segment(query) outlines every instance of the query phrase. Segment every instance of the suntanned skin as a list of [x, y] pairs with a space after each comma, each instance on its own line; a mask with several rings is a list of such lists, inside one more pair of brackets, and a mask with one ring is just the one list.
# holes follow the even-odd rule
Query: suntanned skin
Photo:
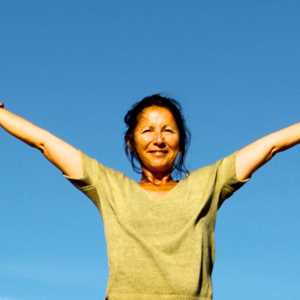
[[[142, 113], [134, 133], [135, 149], [141, 162], [143, 172], [140, 184], [143, 188], [157, 195], [162, 195], [173, 188], [178, 183], [172, 179], [171, 174], [172, 166], [179, 151], [179, 133], [173, 116], [169, 110], [165, 108], [156, 106], [152, 106], [145, 109]], [[300, 142], [300, 123], [298, 123], [272, 133], [263, 137], [244, 147], [236, 152], [236, 169], [237, 179], [241, 181], [245, 180], [251, 177], [253, 172], [270, 160], [276, 153], [286, 150]], [[150, 152], [153, 150], [162, 150], [162, 152], [157, 156]]]
[[81, 159], [79, 150], [63, 140], [46, 130], [37, 126], [24, 118], [5, 109], [3, 104], [0, 103], [0, 126], [10, 134], [32, 147], [40, 150], [44, 157], [65, 174], [73, 178], [82, 178], [83, 174], [81, 163]]
[[141, 162], [142, 172], [142, 176], [139, 183], [142, 188], [155, 193], [161, 195], [174, 187], [177, 183], [171, 176], [174, 162], [179, 151], [179, 130], [172, 114], [168, 109], [156, 106], [152, 106], [147, 108], [140, 114], [138, 123], [134, 131], [134, 148]]
[[[137, 126], [134, 132], [134, 147], [141, 161], [143, 173], [139, 183], [142, 188], [157, 195], [162, 195], [176, 186], [177, 182], [171, 177], [172, 166], [179, 151], [179, 133], [174, 119], [171, 113], [165, 108], [153, 106], [145, 109], [140, 116]], [[0, 102], [0, 126], [10, 134], [27, 144], [37, 149], [55, 166], [65, 174], [75, 179], [80, 179], [83, 175], [80, 152], [79, 150], [46, 130], [9, 111], [5, 108], [3, 103]], [[250, 177], [259, 168], [271, 159], [275, 154], [288, 149], [300, 143], [300, 122], [274, 132], [263, 137], [236, 151], [236, 170], [237, 178], [242, 181]], [[161, 152], [154, 152], [157, 150]]]

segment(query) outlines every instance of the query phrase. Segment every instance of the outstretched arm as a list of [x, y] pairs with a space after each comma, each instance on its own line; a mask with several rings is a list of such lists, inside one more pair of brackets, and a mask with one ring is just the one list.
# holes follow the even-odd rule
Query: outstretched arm
[[286, 150], [299, 143], [300, 143], [300, 122], [287, 127], [280, 130], [267, 135], [261, 138], [241, 149], [236, 152], [236, 172], [238, 180], [243, 180], [251, 177], [252, 173], [267, 162], [279, 152]]
[[81, 163], [81, 158], [79, 150], [47, 131], [41, 128], [19, 116], [5, 109], [4, 104], [0, 102], [0, 126], [13, 136], [27, 144], [41, 151], [48, 160], [65, 174], [73, 178], [82, 178], [83, 174]]

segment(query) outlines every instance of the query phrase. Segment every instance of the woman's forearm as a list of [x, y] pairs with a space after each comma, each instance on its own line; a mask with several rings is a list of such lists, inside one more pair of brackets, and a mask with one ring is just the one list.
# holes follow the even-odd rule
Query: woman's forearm
[[274, 132], [263, 137], [257, 140], [237, 151], [236, 168], [237, 177], [242, 180], [250, 177], [253, 172], [266, 163], [277, 153], [288, 149], [300, 143], [300, 122], [290, 126]]
[[276, 153], [282, 151], [283, 151], [292, 147], [300, 143], [300, 122], [294, 124], [280, 130], [274, 133], [273, 132], [274, 138], [275, 151]]
[[45, 139], [48, 133], [47, 131], [35, 125], [29, 121], [7, 110], [2, 106], [0, 106], [0, 126], [6, 131], [13, 136], [14, 136], [29, 145], [38, 149], [42, 149]]
[[84, 173], [83, 173], [81, 153], [77, 148], [73, 146], [49, 132], [35, 125], [21, 117], [3, 108], [0, 102], [0, 127], [4, 128], [9, 133], [27, 144], [40, 150], [45, 157], [54, 165], [64, 173], [72, 178], [82, 178]]

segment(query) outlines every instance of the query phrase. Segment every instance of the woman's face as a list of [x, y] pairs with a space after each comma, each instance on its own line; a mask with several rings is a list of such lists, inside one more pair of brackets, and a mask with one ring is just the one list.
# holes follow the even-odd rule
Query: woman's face
[[179, 138], [180, 140], [179, 131], [176, 122], [171, 112], [167, 108], [156, 106], [151, 106], [146, 108], [140, 113], [137, 125], [133, 133], [134, 143], [134, 148], [143, 168], [153, 173], [167, 173], [172, 171], [173, 165], [177, 155], [180, 151], [179, 146]]

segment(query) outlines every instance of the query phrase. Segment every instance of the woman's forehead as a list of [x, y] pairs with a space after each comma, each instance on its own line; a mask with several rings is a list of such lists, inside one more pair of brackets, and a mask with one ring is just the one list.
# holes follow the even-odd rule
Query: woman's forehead
[[167, 108], [156, 106], [152, 106], [144, 109], [140, 114], [138, 118], [138, 123], [137, 125], [145, 123], [152, 123], [159, 124], [163, 123], [176, 124], [175, 120], [172, 113]]

